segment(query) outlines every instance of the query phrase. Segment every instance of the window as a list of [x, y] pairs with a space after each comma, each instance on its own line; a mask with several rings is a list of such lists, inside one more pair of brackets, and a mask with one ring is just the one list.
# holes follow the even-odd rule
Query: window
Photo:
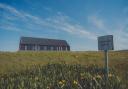
[[54, 48], [55, 47], [51, 46], [51, 50], [54, 50]]
[[47, 50], [47, 46], [44, 46], [44, 50]]
[[33, 50], [33, 46], [31, 45], [26, 45], [28, 51], [29, 50]]
[[20, 50], [25, 50], [25, 45], [20, 44], [22, 45], [20, 45]]

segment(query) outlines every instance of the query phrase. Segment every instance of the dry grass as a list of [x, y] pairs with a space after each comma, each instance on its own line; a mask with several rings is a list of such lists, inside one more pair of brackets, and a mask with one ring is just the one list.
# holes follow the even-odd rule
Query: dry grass
[[[3, 73], [17, 71], [21, 71], [31, 66], [32, 65], [39, 65], [37, 64], [44, 65], [50, 63], [58, 63], [65, 62], [67, 64], [78, 64], [85, 65], [96, 64], [103, 67], [104, 63], [104, 56], [103, 52], [0, 52], [0, 73]], [[109, 55], [109, 65], [111, 68], [115, 68], [119, 74], [123, 74], [124, 72], [128, 72], [128, 53], [127, 51], [121, 52], [110, 52]]]

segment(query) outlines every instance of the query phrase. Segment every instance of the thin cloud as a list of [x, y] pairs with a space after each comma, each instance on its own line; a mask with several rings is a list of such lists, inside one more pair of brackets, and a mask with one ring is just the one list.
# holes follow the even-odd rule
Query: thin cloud
[[18, 17], [20, 17], [24, 18], [24, 15], [22, 14], [14, 8], [8, 5], [0, 3], [0, 8], [4, 9], [5, 10], [10, 12], [11, 13], [12, 13]]
[[6, 26], [0, 26], [0, 29], [8, 30], [9, 31], [13, 31], [20, 32], [22, 30], [15, 27], [9, 26], [4, 27]]
[[[22, 21], [25, 25], [26, 24], [25, 26], [24, 24], [25, 28], [29, 28], [29, 30], [34, 29], [32, 28], [40, 29], [45, 28], [43, 27], [55, 29], [59, 31], [63, 31], [73, 35], [76, 35], [80, 37], [85, 37], [92, 40], [96, 40], [96, 35], [94, 33], [90, 32], [82, 26], [80, 24], [74, 23], [72, 21], [70, 18], [70, 17], [63, 15], [59, 12], [60, 13], [55, 16], [47, 18], [42, 18], [32, 15], [28, 13], [19, 11], [13, 7], [5, 4], [0, 3], [0, 8], [5, 9], [3, 10], [9, 11], [5, 14], [10, 14], [10, 13], [14, 15], [15, 19], [16, 17], [18, 21]], [[20, 29], [20, 27], [18, 28], [17, 26], [17, 29]], [[12, 26], [11, 30], [13, 28]], [[5, 19], [7, 18], [2, 18]], [[3, 26], [4, 28], [4, 23]], [[33, 27], [28, 27], [31, 26]], [[14, 28], [16, 29], [15, 26]]]
[[116, 29], [119, 29], [113, 32], [114, 38], [115, 47], [117, 50], [124, 49], [128, 49], [127, 44], [128, 46], [128, 38], [127, 40], [128, 36], [127, 28], [128, 30], [127, 23], [122, 23], [124, 24], [120, 23], [121, 24], [117, 26]]
[[100, 19], [96, 16], [89, 16], [88, 19], [90, 22], [98, 28], [101, 29], [105, 29], [104, 23], [102, 19]]
[[51, 18], [49, 18], [47, 19], [50, 24], [49, 26], [53, 27], [59, 30], [61, 30], [67, 32], [71, 34], [77, 35], [81, 37], [87, 37], [85, 38], [96, 40], [96, 35], [94, 33], [90, 32], [87, 30], [82, 26], [76, 23], [72, 23], [71, 19], [67, 16], [65, 16], [60, 14], [55, 16]]
[[101, 33], [97, 35], [101, 35], [99, 36], [104, 35], [108, 35], [109, 34], [114, 35], [114, 41], [115, 49], [117, 50], [124, 49], [128, 49], [127, 44], [128, 46], [128, 39], [127, 41], [128, 35], [128, 30], [127, 32], [128, 26], [127, 22], [128, 23], [127, 18], [125, 18], [124, 22], [119, 22], [118, 24], [114, 25], [112, 24], [113, 27], [111, 29], [108, 27], [108, 23], [104, 22], [106, 21], [102, 19], [98, 16], [100, 15], [90, 15], [89, 17], [88, 15], [88, 20], [91, 25], [92, 26], [96, 29], [99, 30], [97, 31]]

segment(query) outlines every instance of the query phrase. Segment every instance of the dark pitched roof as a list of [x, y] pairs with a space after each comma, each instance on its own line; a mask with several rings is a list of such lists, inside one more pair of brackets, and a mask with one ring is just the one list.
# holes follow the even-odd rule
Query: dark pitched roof
[[52, 45], [57, 46], [55, 45], [62, 46], [69, 46], [67, 42], [64, 40], [52, 39], [40, 38], [26, 37], [21, 37], [20, 42], [20, 44], [32, 44], [45, 45]]

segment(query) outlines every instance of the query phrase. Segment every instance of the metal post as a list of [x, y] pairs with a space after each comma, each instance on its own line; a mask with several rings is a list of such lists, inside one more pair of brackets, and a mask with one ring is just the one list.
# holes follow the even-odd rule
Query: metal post
[[105, 78], [107, 82], [108, 79], [109, 70], [108, 65], [108, 50], [103, 51], [105, 52]]

